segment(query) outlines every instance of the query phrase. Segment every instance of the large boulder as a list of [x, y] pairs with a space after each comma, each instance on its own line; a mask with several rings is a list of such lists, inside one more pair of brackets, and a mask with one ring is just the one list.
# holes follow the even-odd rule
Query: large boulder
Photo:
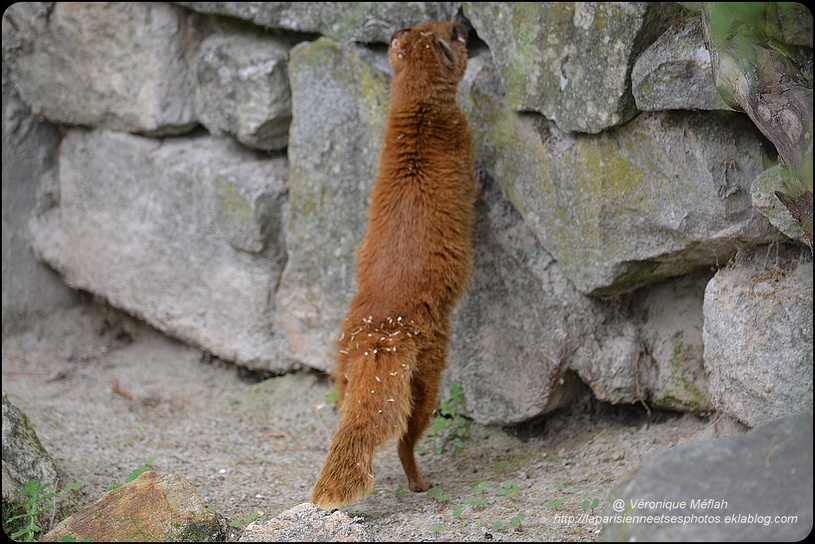
[[[205, 136], [160, 140], [114, 132], [69, 130], [62, 144], [59, 169], [61, 191], [59, 205], [42, 216], [37, 229], [41, 252], [71, 287], [91, 291], [163, 331], [218, 356], [242, 365], [281, 373], [293, 368], [273, 328], [276, 305], [274, 294], [286, 259], [282, 241], [284, 208], [288, 181], [288, 164], [284, 157], [263, 158], [230, 140]], [[57, 228], [62, 235], [54, 244], [48, 234]]]
[[108, 492], [94, 504], [65, 519], [39, 540], [45, 542], [63, 541], [67, 538], [82, 541], [89, 538], [95, 542], [224, 542], [227, 536], [215, 513], [208, 509], [189, 482], [179, 475], [172, 473], [162, 474], [148, 470], [126, 485]]
[[740, 436], [714, 438], [683, 443], [648, 459], [632, 474], [620, 481], [611, 494], [603, 511], [602, 540], [607, 542], [634, 541], [673, 542], [709, 541], [728, 542], [768, 542], [799, 541], [806, 538], [812, 530], [813, 468], [813, 420], [812, 411], [784, 417], [767, 423]]
[[732, 266], [718, 271], [706, 288], [704, 304], [704, 326], [705, 366], [710, 378], [710, 392], [713, 405], [717, 411], [731, 416], [750, 426], [756, 426], [789, 414], [813, 409], [813, 267], [811, 254], [807, 249], [771, 247], [744, 251]]
[[155, 135], [184, 133], [196, 126], [194, 66], [200, 39], [189, 20], [194, 14], [170, 3], [59, 3], [51, 5], [33, 3], [14, 6], [14, 32], [9, 35], [15, 45], [12, 67], [13, 77], [21, 95], [35, 114], [41, 115], [52, 122]]
[[[28, 505], [24, 503], [24, 496], [15, 492], [26, 486], [28, 482], [33, 480], [39, 485], [47, 485], [43, 493], [57, 492], [59, 479], [55, 463], [43, 446], [27, 416], [10, 401], [4, 391], [2, 395], [2, 523], [4, 534], [9, 535], [25, 527], [25, 520], [7, 521], [11, 516], [28, 513]], [[41, 504], [42, 509], [53, 503]]]

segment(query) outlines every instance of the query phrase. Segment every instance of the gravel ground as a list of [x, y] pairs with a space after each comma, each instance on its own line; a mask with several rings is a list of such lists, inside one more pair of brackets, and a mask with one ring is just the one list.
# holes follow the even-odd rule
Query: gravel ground
[[[54, 458], [64, 481], [83, 485], [69, 500], [73, 509], [96, 501], [112, 484], [123, 483], [130, 472], [149, 463], [157, 472], [173, 471], [187, 479], [206, 503], [217, 508], [231, 528], [230, 540], [236, 540], [246, 524], [257, 516], [270, 517], [308, 500], [338, 418], [326, 398], [331, 384], [322, 374], [308, 371], [275, 378], [249, 373], [167, 337], [136, 320], [99, 304], [89, 303], [54, 313], [23, 332], [3, 339], [2, 366], [3, 387], [12, 402], [27, 414], [45, 447]], [[375, 460], [375, 491], [347, 509], [377, 541], [598, 541], [602, 525], [591, 516], [600, 514], [615, 483], [650, 457], [669, 447], [688, 440], [736, 432], [731, 427], [703, 417], [661, 412], [647, 414], [642, 406], [610, 406], [597, 401], [585, 390], [570, 407], [516, 429], [489, 428], [470, 422], [459, 453], [440, 437], [426, 438], [419, 444], [419, 462], [426, 478], [441, 489], [436, 497], [403, 491], [404, 477], [393, 443], [380, 449]]]

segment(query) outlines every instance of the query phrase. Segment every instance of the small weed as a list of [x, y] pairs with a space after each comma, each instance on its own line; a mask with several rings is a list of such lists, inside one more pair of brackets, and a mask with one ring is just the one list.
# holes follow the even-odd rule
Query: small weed
[[510, 497], [520, 492], [520, 487], [516, 484], [510, 481], [501, 482], [496, 490], [496, 493], [503, 496]]
[[[525, 512], [520, 512], [512, 517], [509, 522], [509, 527], [517, 531], [521, 531], [521, 521], [525, 516]], [[503, 521], [497, 521], [491, 524], [491, 530], [498, 531], [504, 529], [506, 526]]]
[[259, 512], [255, 512], [247, 516], [239, 516], [238, 520], [234, 520], [230, 521], [228, 525], [235, 528], [242, 528], [248, 525], [262, 516], [263, 514]]
[[402, 499], [405, 495], [406, 494], [404, 488], [400, 485], [394, 492], [396, 499]]
[[449, 499], [449, 495], [445, 494], [440, 487], [433, 487], [427, 490], [426, 495], [436, 500], [441, 504]]
[[454, 505], [452, 508], [452, 515], [455, 517], [459, 517], [463, 514], [464, 505]]
[[[152, 458], [148, 458], [147, 464], [130, 472], [126, 479], [125, 483], [129, 483], [145, 472], [153, 470], [152, 463], [154, 459]], [[105, 492], [108, 492], [112, 490], [123, 486], [125, 484], [113, 484], [106, 489]]]
[[561, 499], [549, 499], [546, 503], [548, 507], [557, 509], [561, 507], [563, 504], [563, 500]]
[[474, 498], [468, 499], [467, 504], [476, 508], [484, 507], [487, 503], [485, 495], [485, 490], [491, 483], [485, 480], [480, 482], [473, 487], [473, 491], [481, 494], [481, 498]]
[[514, 516], [510, 521], [510, 527], [514, 530], [520, 530], [521, 524], [521, 520], [525, 517], [525, 513], [524, 512], [520, 512]]
[[557, 482], [553, 485], [557, 491], [560, 491], [572, 485], [571, 483], [567, 482]]
[[582, 506], [581, 504], [583, 511], [591, 509], [593, 514], [593, 512], [594, 508], [598, 508], [600, 501], [598, 498], [595, 498], [590, 501], [588, 500], [583, 501]]
[[63, 488], [59, 493], [58, 502], [63, 499], [66, 504], [78, 507], [80, 501], [82, 497], [80, 490], [82, 488], [82, 484], [77, 482], [68, 482], [64, 484]]
[[509, 466], [509, 461], [505, 460], [503, 461], [497, 462], [494, 467], [494, 470], [496, 474], [498, 474], [503, 471], [507, 469]]
[[428, 528], [428, 531], [432, 533], [437, 533], [441, 532], [445, 530], [444, 527], [443, 523], [437, 523]]
[[40, 532], [42, 529], [37, 523], [37, 519], [41, 513], [49, 509], [53, 508], [53, 505], [42, 506], [42, 502], [58, 495], [54, 492], [43, 494], [43, 491], [48, 488], [52, 484], [41, 484], [35, 480], [29, 480], [27, 484], [22, 488], [14, 492], [27, 496], [27, 500], [13, 509], [28, 509], [23, 514], [19, 514], [12, 516], [5, 521], [8, 523], [20, 519], [24, 520], [26, 524], [24, 528], [9, 535], [13, 540], [25, 542], [34, 542], [36, 533]]
[[467, 504], [475, 508], [481, 508], [486, 506], [487, 502], [485, 498], [479, 499], [472, 498], [467, 500]]
[[338, 399], [337, 387], [333, 384], [329, 389], [325, 396], [325, 400], [327, 404], [335, 405]]
[[[437, 436], [443, 436], [443, 443], [434, 447], [434, 451], [438, 454], [442, 453], [447, 443], [452, 444], [453, 448], [453, 457], [463, 450], [464, 445], [461, 439], [469, 435], [469, 430], [467, 426], [467, 421], [461, 414], [461, 407], [463, 400], [463, 392], [459, 384], [453, 384], [450, 388], [450, 399], [441, 403], [438, 416], [432, 421], [432, 425], [430, 431], [426, 434], [430, 437]], [[446, 435], [442, 434], [446, 429]]]

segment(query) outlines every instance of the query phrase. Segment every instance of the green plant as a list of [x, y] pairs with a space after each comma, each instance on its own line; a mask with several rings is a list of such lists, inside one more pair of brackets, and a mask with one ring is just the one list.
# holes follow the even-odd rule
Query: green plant
[[551, 508], [556, 508], [554, 509], [560, 508], [563, 504], [563, 500], [561, 499], [549, 499], [546, 504]]
[[404, 488], [400, 485], [394, 492], [395, 498], [400, 499], [404, 497], [406, 493], [405, 492]]
[[475, 508], [484, 507], [486, 504], [485, 490], [491, 483], [485, 480], [480, 482], [473, 487], [473, 491], [477, 493], [481, 493], [481, 497], [468, 499], [467, 503]]
[[520, 492], [520, 487], [516, 484], [509, 481], [505, 481], [501, 482], [496, 490], [496, 493], [503, 496], [510, 497]]
[[426, 491], [426, 496], [433, 498], [439, 502], [439, 503], [443, 503], [449, 499], [449, 495], [445, 494], [440, 487], [432, 487]]
[[591, 509], [593, 512], [593, 509], [599, 506], [600, 500], [597, 498], [595, 498], [590, 501], [588, 500], [583, 501], [582, 506], [581, 504], [583, 511]]
[[325, 396], [326, 403], [331, 404], [336, 404], [338, 398], [337, 387], [333, 384], [329, 389]]
[[52, 492], [43, 494], [43, 491], [48, 488], [52, 484], [41, 484], [35, 480], [29, 480], [25, 486], [15, 491], [16, 493], [24, 495], [28, 498], [22, 503], [11, 510], [23, 509], [27, 509], [24, 513], [11, 516], [7, 521], [7, 523], [17, 520], [24, 520], [25, 524], [24, 528], [9, 535], [13, 540], [25, 542], [31, 542], [35, 541], [35, 534], [43, 530], [37, 523], [39, 515], [49, 509], [53, 508], [53, 505], [42, 506], [42, 502], [57, 496], [58, 493]]
[[446, 444], [450, 443], [453, 447], [453, 455], [455, 456], [463, 450], [464, 445], [461, 439], [469, 435], [469, 431], [467, 425], [467, 421], [461, 414], [461, 408], [463, 400], [463, 392], [459, 384], [455, 383], [450, 388], [450, 400], [442, 402], [439, 411], [439, 415], [433, 421], [428, 436], [441, 436], [442, 431], [448, 430], [444, 436], [441, 445], [434, 446], [434, 451], [438, 454], [442, 453]]
[[[148, 458], [147, 463], [143, 466], [136, 469], [130, 472], [126, 479], [126, 483], [130, 483], [143, 473], [148, 471], [153, 470], [152, 463], [154, 458]], [[123, 486], [125, 484], [114, 484], [106, 488], [105, 492], [108, 492], [112, 490]]]
[[566, 482], [555, 482], [554, 486], [556, 490], [560, 491], [572, 485], [572, 483]]
[[510, 527], [514, 530], [520, 530], [521, 522], [521, 520], [525, 517], [525, 513], [524, 512], [520, 512], [514, 516], [510, 521]]
[[242, 528], [247, 525], [248, 525], [262, 516], [262, 514], [258, 512], [255, 512], [247, 516], [239, 516], [238, 520], [234, 520], [230, 521], [228, 525], [232, 527], [238, 528]]
[[[514, 530], [520, 530], [521, 525], [521, 521], [525, 516], [525, 512], [520, 512], [514, 516], [510, 519], [509, 526]], [[491, 526], [492, 529], [497, 531], [503, 529], [506, 525], [501, 521], [495, 521]]]

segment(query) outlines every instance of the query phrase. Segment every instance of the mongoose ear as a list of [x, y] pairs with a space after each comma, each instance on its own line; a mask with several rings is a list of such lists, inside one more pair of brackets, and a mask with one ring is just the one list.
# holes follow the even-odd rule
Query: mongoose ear
[[411, 30], [411, 28], [403, 28], [393, 33], [390, 40], [390, 47], [395, 47], [400, 46], [399, 41], [405, 34]]
[[451, 37], [452, 41], [459, 41], [466, 44], [468, 36], [468, 31], [466, 27], [460, 22], [454, 22], [452, 29], [452, 35]]

